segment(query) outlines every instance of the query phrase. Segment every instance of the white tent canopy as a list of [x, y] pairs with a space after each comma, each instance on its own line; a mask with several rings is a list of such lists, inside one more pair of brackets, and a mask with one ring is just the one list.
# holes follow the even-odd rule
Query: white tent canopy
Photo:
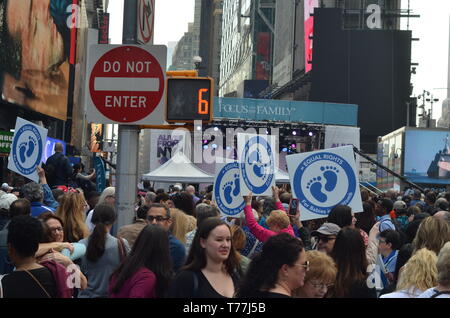
[[143, 180], [173, 183], [171, 182], [190, 183], [212, 183], [214, 180], [214, 176], [210, 175], [202, 170], [196, 166], [181, 152], [177, 152], [170, 160], [161, 166], [149, 173], [143, 175]]

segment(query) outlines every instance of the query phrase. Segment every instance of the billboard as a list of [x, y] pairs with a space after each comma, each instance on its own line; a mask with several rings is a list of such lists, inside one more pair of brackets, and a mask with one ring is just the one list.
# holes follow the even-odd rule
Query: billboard
[[404, 160], [404, 175], [410, 180], [416, 183], [439, 184], [450, 184], [450, 130], [406, 130], [405, 135]]
[[411, 31], [393, 30], [347, 30], [342, 28], [342, 10], [333, 8], [321, 8], [314, 11], [315, 26], [314, 33], [314, 71], [311, 75], [311, 86], [310, 101], [324, 101], [338, 103], [351, 103], [359, 106], [358, 119], [358, 125], [361, 129], [361, 148], [364, 152], [372, 154], [377, 153], [376, 137], [385, 135], [407, 125], [407, 104], [410, 100], [411, 58]]
[[304, 24], [305, 49], [305, 74], [312, 70], [312, 64], [309, 63], [312, 61], [313, 53], [313, 42], [312, 38], [314, 33], [314, 17], [310, 15], [314, 12], [314, 8], [318, 8], [318, 0], [305, 0], [304, 5], [304, 11], [305, 15]]
[[0, 0], [0, 88], [2, 99], [10, 103], [23, 106], [27, 109], [62, 120], [66, 120], [70, 69], [70, 61], [74, 61], [74, 47], [76, 33], [72, 21], [78, 0], [63, 0], [59, 1], [43, 0], [24, 0], [18, 1]]

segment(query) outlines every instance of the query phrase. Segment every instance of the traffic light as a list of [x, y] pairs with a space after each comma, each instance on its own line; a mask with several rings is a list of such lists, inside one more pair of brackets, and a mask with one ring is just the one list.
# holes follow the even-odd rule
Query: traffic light
[[195, 120], [201, 120], [206, 123], [212, 121], [213, 109], [213, 101], [214, 79], [207, 77], [197, 77], [195, 72], [168, 72], [167, 83], [166, 106], [166, 121], [170, 123], [177, 122], [192, 122]]

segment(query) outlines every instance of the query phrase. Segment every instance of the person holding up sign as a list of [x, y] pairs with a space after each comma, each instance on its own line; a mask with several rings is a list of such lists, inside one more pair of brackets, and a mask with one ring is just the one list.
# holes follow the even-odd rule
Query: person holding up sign
[[252, 208], [251, 204], [252, 200], [252, 194], [250, 191], [249, 195], [244, 197], [244, 200], [246, 205], [244, 209], [245, 216], [247, 224], [250, 229], [251, 233], [254, 234], [257, 239], [262, 242], [266, 242], [269, 238], [277, 234], [285, 232], [295, 237], [293, 229], [290, 223], [290, 220], [279, 198], [279, 189], [276, 187], [272, 187], [273, 195], [277, 209], [272, 211], [266, 221], [269, 228], [268, 230], [257, 223], [252, 212]]

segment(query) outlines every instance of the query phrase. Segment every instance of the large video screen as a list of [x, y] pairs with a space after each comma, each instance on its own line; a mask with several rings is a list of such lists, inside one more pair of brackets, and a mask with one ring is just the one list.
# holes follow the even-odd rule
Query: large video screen
[[443, 184], [450, 184], [450, 130], [441, 131], [429, 130], [407, 130], [405, 136], [404, 169], [404, 174], [407, 178], [416, 183]]
[[75, 34], [72, 29], [73, 6], [78, 1], [70, 0], [0, 0], [0, 88], [2, 99], [10, 103], [21, 105], [31, 110], [66, 121], [70, 67], [69, 59]]

